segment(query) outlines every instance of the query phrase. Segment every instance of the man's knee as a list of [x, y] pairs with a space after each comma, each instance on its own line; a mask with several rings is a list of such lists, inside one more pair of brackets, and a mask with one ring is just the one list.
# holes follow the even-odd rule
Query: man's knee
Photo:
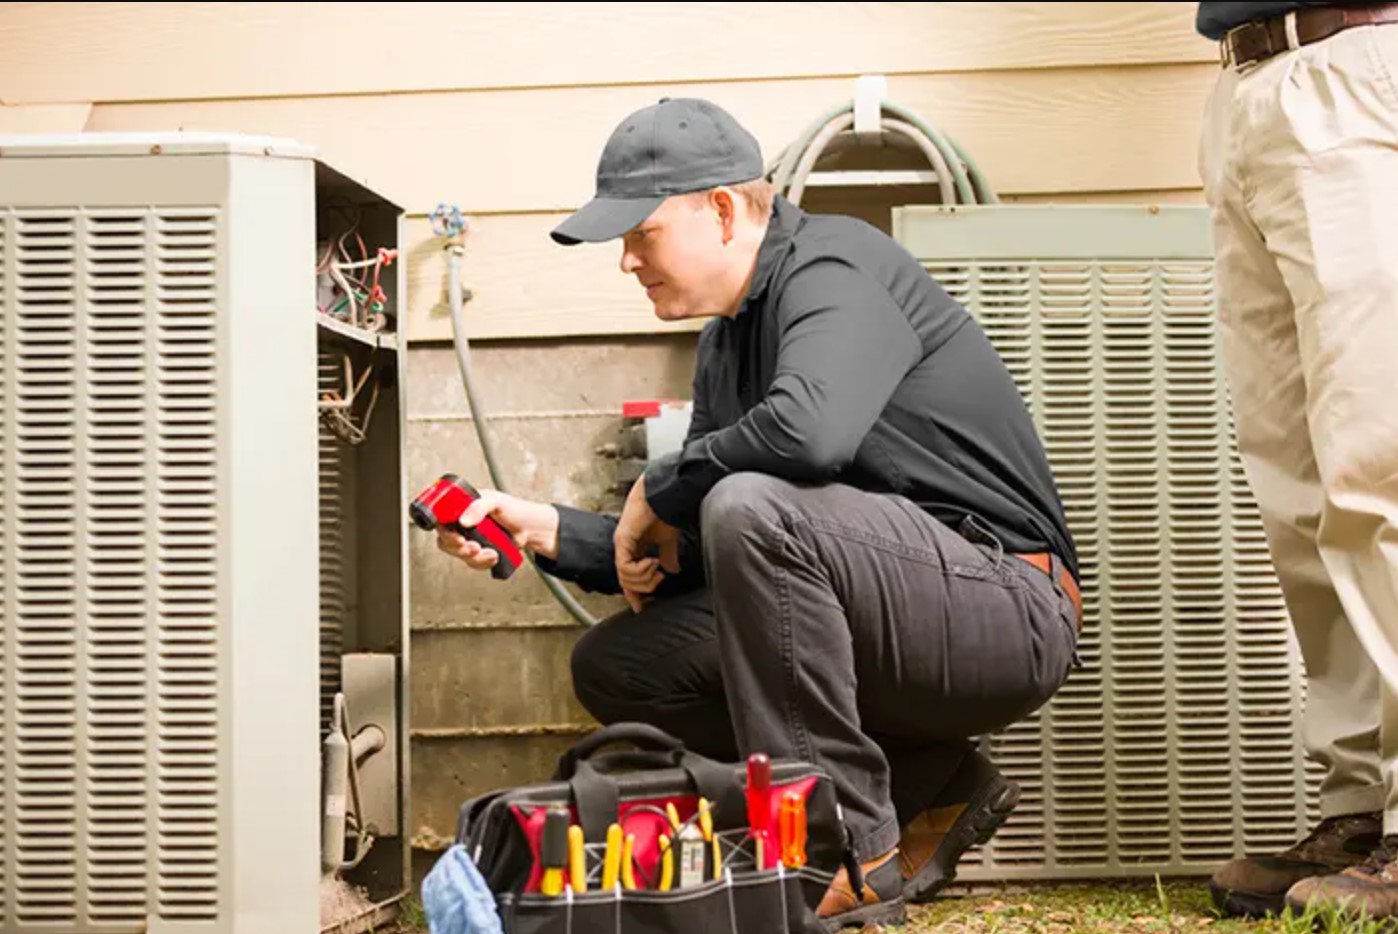
[[772, 505], [784, 501], [789, 484], [775, 477], [755, 472], [741, 472], [732, 474], [719, 481], [704, 498], [701, 508], [701, 530], [703, 542], [718, 541], [721, 536], [749, 528], [762, 521], [770, 521], [777, 515]]

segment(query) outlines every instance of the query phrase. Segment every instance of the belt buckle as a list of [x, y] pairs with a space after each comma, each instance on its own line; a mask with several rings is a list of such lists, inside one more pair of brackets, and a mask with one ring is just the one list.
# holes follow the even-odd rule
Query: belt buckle
[[1237, 46], [1238, 40], [1245, 31], [1256, 28], [1256, 24], [1252, 21], [1246, 21], [1226, 31], [1220, 41], [1220, 59], [1223, 67], [1234, 67], [1239, 65]]
[[[1222, 59], [1224, 67], [1241, 68], [1248, 64], [1265, 59], [1274, 53], [1270, 35], [1265, 24], [1260, 21], [1252, 20], [1240, 24], [1227, 31], [1220, 41]], [[1239, 58], [1239, 40], [1247, 33], [1261, 33], [1261, 42], [1265, 44], [1267, 54], [1254, 56], [1245, 62]]]

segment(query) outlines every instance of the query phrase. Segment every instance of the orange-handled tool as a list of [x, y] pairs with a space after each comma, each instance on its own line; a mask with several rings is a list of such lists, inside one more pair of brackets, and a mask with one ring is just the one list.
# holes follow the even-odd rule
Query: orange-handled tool
[[797, 791], [787, 791], [782, 798], [779, 819], [779, 828], [781, 851], [781, 861], [787, 868], [799, 868], [806, 864], [807, 815], [804, 798]]

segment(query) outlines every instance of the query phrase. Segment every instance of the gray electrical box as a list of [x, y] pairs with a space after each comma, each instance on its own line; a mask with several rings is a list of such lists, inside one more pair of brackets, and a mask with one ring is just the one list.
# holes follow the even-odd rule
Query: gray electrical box
[[[321, 928], [322, 746], [335, 693], [354, 691], [343, 671], [368, 671], [377, 726], [389, 734], [358, 770], [375, 812], [370, 828], [350, 804], [348, 855], [360, 861], [340, 874], [366, 919], [381, 918], [407, 889], [406, 492], [402, 466], [404, 347], [395, 326], [404, 272], [376, 252], [401, 244], [401, 209], [317, 160], [313, 151], [290, 141], [239, 136], [174, 134], [0, 137], [0, 930], [310, 932]], [[326, 306], [343, 295], [325, 286], [326, 252], [342, 242], [333, 262], [352, 292], [375, 272], [377, 289], [356, 318]], [[350, 702], [351, 732], [364, 725]]]

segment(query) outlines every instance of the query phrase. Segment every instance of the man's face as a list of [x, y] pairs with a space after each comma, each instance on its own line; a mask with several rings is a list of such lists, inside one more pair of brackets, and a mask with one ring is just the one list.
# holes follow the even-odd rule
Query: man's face
[[636, 277], [652, 303], [656, 316], [664, 321], [727, 314], [738, 301], [728, 266], [734, 259], [725, 248], [725, 218], [712, 197], [699, 196], [671, 196], [645, 220], [622, 238], [621, 271]]

